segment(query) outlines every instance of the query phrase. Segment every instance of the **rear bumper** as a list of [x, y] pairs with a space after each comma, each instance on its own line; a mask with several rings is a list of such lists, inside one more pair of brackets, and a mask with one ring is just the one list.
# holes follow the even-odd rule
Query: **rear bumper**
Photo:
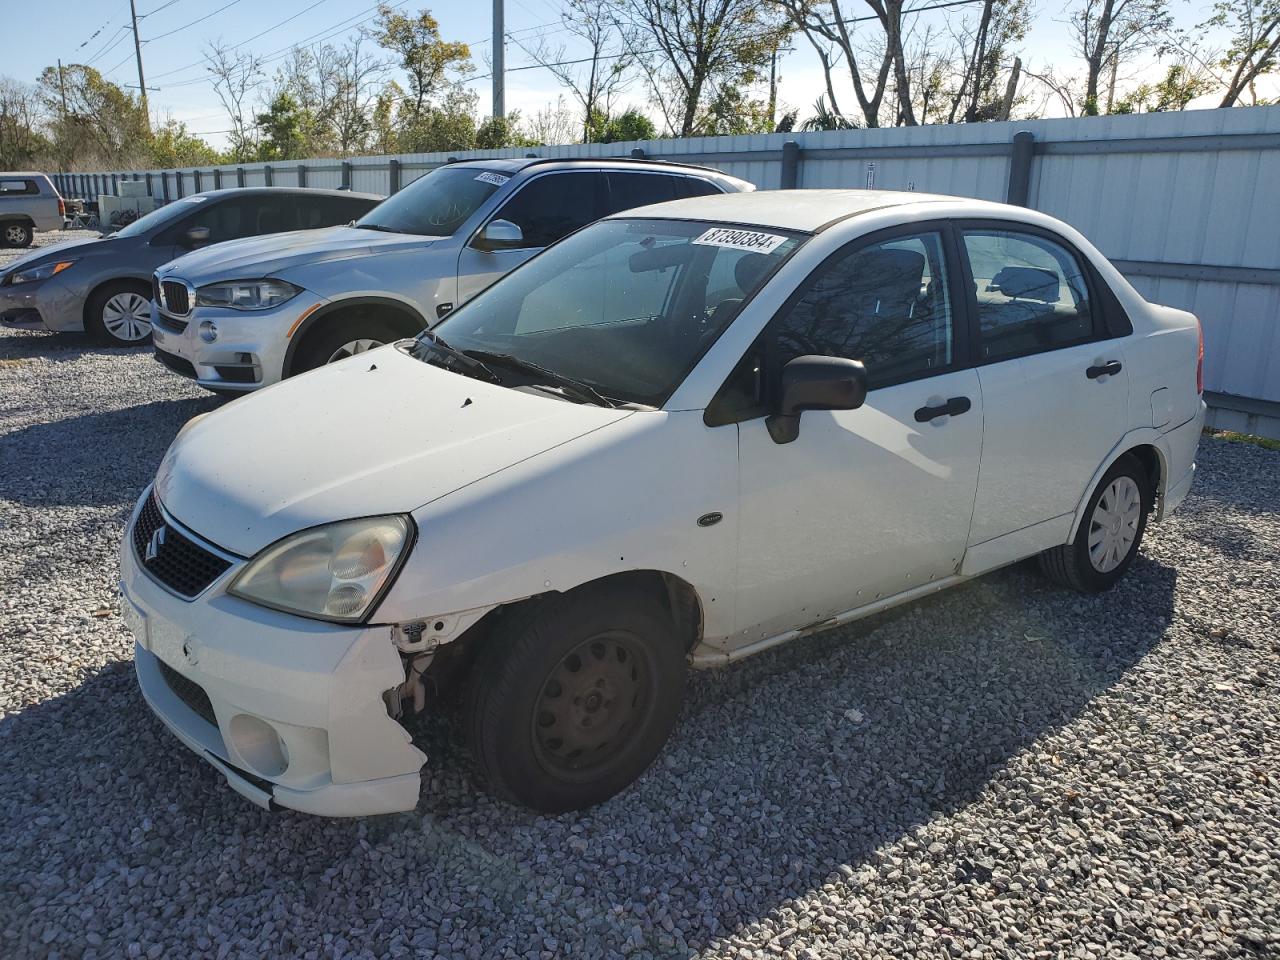
[[225, 588], [243, 563], [237, 564], [190, 602], [168, 591], [141, 568], [132, 545], [132, 520], [120, 553], [124, 615], [135, 637], [135, 661], [139, 685], [149, 706], [182, 742], [216, 768], [236, 791], [262, 807], [280, 806], [326, 816], [359, 816], [410, 810], [417, 804], [425, 755], [413, 746], [409, 735], [388, 713], [382, 693], [403, 681], [403, 670], [387, 627], [340, 627], [263, 609], [227, 594]]
[[1206, 405], [1201, 401], [1195, 417], [1185, 423], [1166, 432], [1161, 438], [1165, 446], [1166, 466], [1169, 477], [1160, 500], [1158, 519], [1162, 519], [1177, 509], [1192, 488], [1196, 468], [1195, 459], [1206, 416]]

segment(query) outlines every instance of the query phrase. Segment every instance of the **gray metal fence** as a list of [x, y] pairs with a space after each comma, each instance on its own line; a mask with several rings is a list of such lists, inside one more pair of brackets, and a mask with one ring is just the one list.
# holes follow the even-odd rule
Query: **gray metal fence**
[[114, 192], [119, 178], [146, 178], [153, 196], [166, 200], [217, 187], [278, 185], [338, 188], [389, 194], [452, 159], [487, 157], [597, 157], [642, 156], [711, 165], [763, 188], [873, 187], [941, 193], [1023, 204], [1067, 221], [1087, 235], [1149, 299], [1194, 311], [1205, 323], [1207, 384], [1214, 426], [1280, 437], [1280, 110], [1279, 106], [1092, 118], [651, 141], [632, 143], [319, 160], [195, 169], [59, 174], [56, 180], [64, 195], [83, 198]]

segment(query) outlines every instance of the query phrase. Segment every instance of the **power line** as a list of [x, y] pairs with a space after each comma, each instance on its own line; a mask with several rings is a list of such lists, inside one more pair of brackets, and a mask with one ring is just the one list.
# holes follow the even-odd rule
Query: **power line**
[[229, 0], [231, 1], [205, 15], [189, 22], [169, 31], [150, 38], [146, 41], [148, 43], [171, 36], [190, 27], [205, 21], [215, 16], [225, 10], [243, 1], [241, 0]]
[[[330, 0], [317, 0], [295, 14], [252, 36], [235, 44], [231, 49], [236, 49], [257, 39], [283, 26], [324, 3]], [[189, 65], [154, 75], [153, 79], [187, 71], [199, 66], [198, 65]]]

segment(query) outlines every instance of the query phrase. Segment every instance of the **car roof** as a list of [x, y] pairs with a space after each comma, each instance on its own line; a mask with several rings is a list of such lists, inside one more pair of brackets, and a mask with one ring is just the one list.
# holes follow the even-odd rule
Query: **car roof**
[[728, 180], [739, 179], [714, 167], [689, 164], [657, 157], [647, 158], [618, 156], [614, 157], [536, 157], [514, 158], [464, 159], [451, 161], [448, 165], [456, 165], [461, 167], [490, 169], [510, 173], [518, 172], [534, 166], [549, 166], [556, 165], [616, 168], [623, 169], [637, 167], [688, 173], [695, 172]]
[[382, 195], [376, 194], [333, 189], [287, 186], [257, 186], [253, 187], [232, 187], [203, 191], [196, 194], [187, 194], [188, 197], [196, 195], [214, 197], [221, 197], [233, 194], [244, 195], [252, 195], [276, 193], [319, 195], [338, 197], [352, 197], [380, 202], [386, 198]]
[[39, 177], [48, 179], [48, 174], [36, 171], [0, 171], [0, 178], [9, 177]]
[[854, 189], [797, 189], [709, 195], [641, 207], [614, 214], [613, 219], [649, 216], [677, 219], [721, 221], [736, 224], [761, 226], [812, 233], [852, 216], [893, 207], [944, 202], [973, 204], [974, 214], [998, 215], [1009, 211], [1005, 205], [951, 196], [913, 192]]

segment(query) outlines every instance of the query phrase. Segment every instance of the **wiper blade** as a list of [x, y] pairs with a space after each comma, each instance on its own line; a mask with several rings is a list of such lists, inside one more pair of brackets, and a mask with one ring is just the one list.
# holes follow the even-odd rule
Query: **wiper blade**
[[464, 351], [467, 356], [474, 359], [512, 368], [548, 381], [553, 385], [560, 388], [564, 394], [580, 401], [611, 408], [619, 406], [619, 402], [605, 396], [587, 383], [561, 374], [528, 360], [508, 354], [472, 349]]
[[361, 229], [392, 233], [398, 233], [403, 232], [393, 228], [378, 224], [374, 224], [354, 223], [353, 226], [357, 229]]
[[451, 346], [440, 336], [428, 330], [423, 332], [410, 351], [410, 356], [427, 363], [426, 348], [439, 353], [447, 361], [441, 366], [450, 370], [455, 362], [466, 371], [472, 374], [478, 373], [484, 379], [492, 383], [502, 384], [501, 378], [481, 360]]

